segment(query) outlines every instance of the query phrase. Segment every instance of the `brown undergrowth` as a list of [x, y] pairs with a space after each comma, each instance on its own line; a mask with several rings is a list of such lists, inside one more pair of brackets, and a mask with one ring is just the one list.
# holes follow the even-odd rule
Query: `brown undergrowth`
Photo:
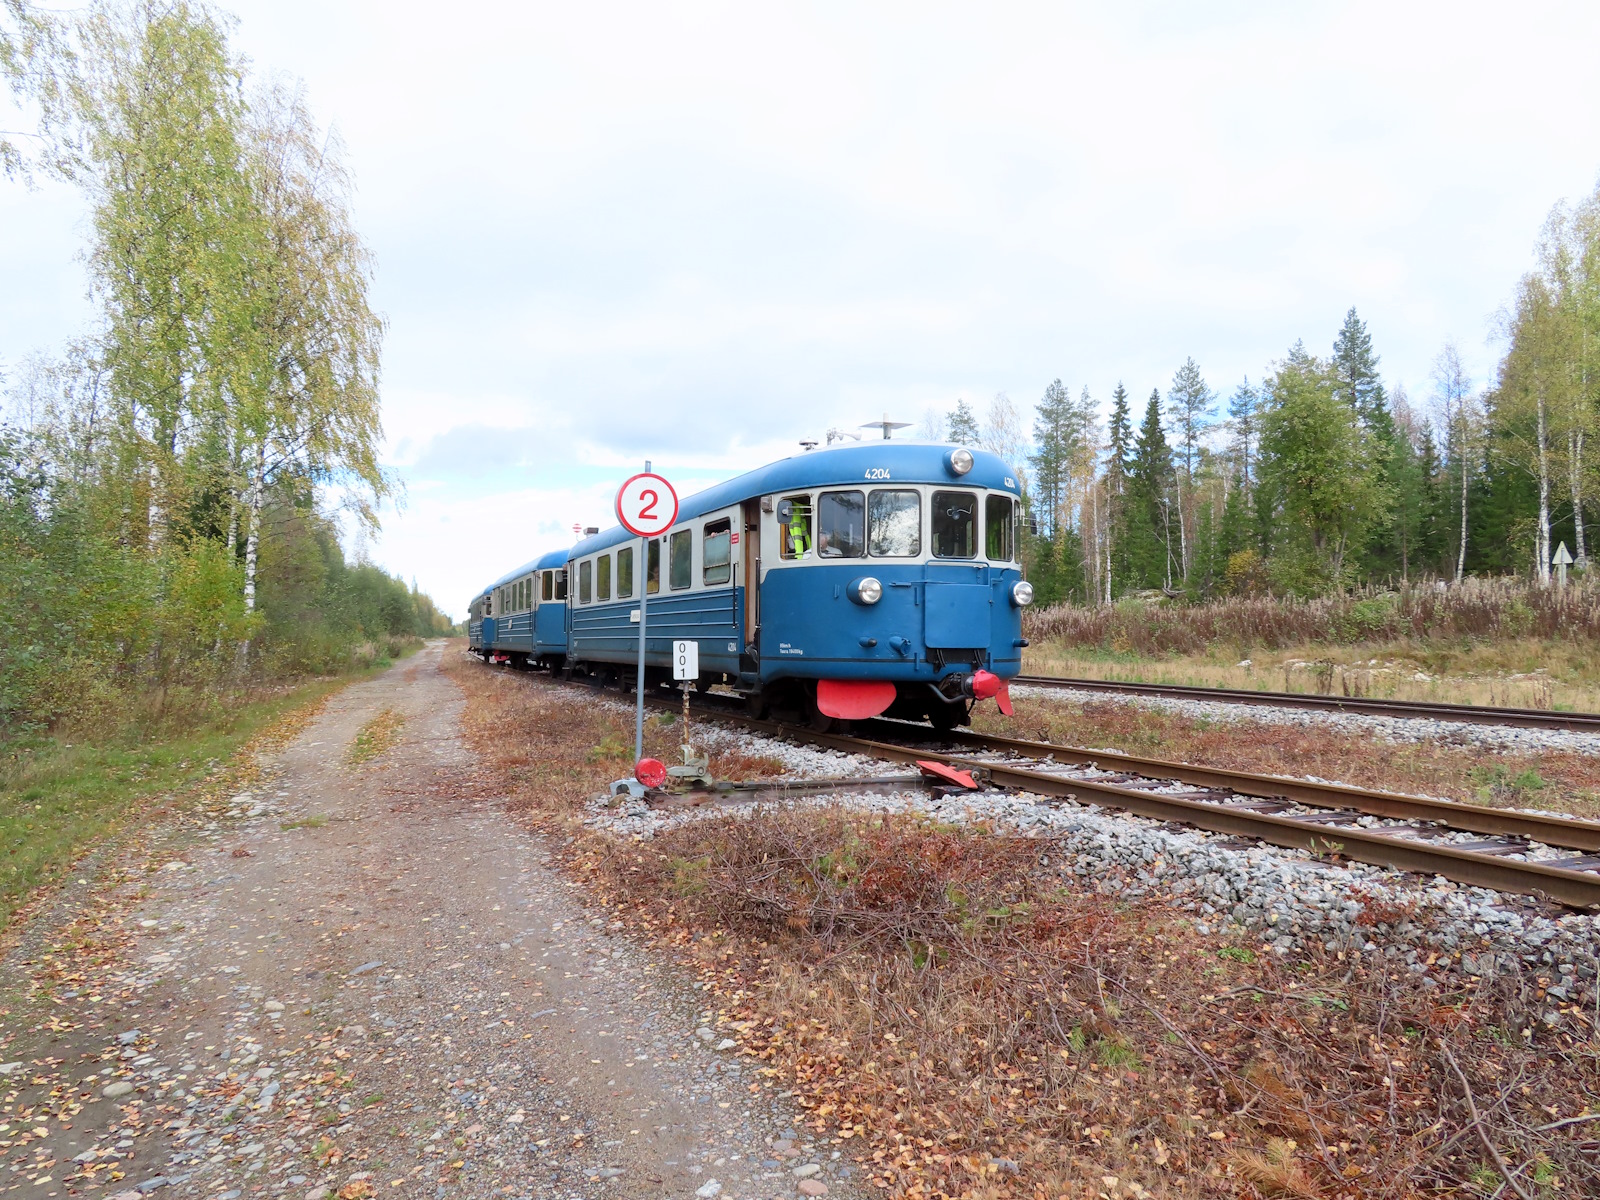
[[1411, 743], [1388, 742], [1363, 731], [1346, 732], [1325, 724], [1300, 725], [1198, 718], [1114, 700], [1078, 702], [1018, 698], [1014, 718], [1001, 718], [991, 706], [979, 706], [973, 725], [979, 730], [1082, 747], [1109, 748], [1127, 753], [1222, 768], [1292, 776], [1312, 776], [1375, 789], [1442, 797], [1493, 806], [1540, 808], [1600, 819], [1600, 757], [1560, 751], [1515, 752], [1448, 739]]
[[1538, 1022], [1540, 981], [1511, 971], [1482, 980], [1439, 970], [1422, 977], [1329, 952], [1284, 961], [1247, 942], [1199, 933], [1182, 914], [1154, 901], [1124, 904], [1060, 875], [1061, 849], [1046, 839], [833, 809], [792, 809], [755, 819], [719, 818], [680, 827], [646, 842], [588, 833], [574, 817], [616, 765], [590, 761], [587, 751], [622, 728], [622, 717], [535, 683], [460, 662], [446, 666], [469, 696], [468, 735], [487, 768], [503, 776], [516, 808], [563, 837], [564, 866], [585, 881], [591, 900], [696, 968], [720, 1001], [722, 1021], [773, 1084], [792, 1090], [816, 1131], [859, 1159], [870, 1182], [890, 1195], [1000, 1197], [1372, 1197], [1596, 1194], [1600, 1121], [1556, 1124], [1600, 1107], [1593, 1027], [1573, 1011], [1554, 1029]]

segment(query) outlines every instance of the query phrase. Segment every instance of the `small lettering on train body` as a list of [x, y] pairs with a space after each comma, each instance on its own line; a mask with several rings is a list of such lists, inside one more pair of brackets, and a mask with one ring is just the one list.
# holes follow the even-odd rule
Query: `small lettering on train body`
[[780, 654], [785, 655], [803, 656], [804, 651], [801, 648], [793, 647], [788, 643], [780, 642], [779, 647]]

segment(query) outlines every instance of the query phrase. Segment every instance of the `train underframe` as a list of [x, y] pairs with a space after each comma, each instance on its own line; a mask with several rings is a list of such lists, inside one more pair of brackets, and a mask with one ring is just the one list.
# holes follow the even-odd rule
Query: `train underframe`
[[[835, 682], [787, 676], [758, 686], [724, 673], [703, 674], [695, 683], [696, 691], [703, 694], [720, 685], [731, 688], [744, 698], [748, 714], [758, 719], [771, 719], [823, 732], [860, 717], [827, 701], [826, 691]], [[887, 706], [863, 715], [926, 723], [943, 732], [970, 725], [972, 711], [978, 701], [996, 692], [974, 692], [973, 680], [989, 673], [980, 671], [970, 674], [950, 674], [938, 681], [866, 682], [866, 687], [893, 688], [894, 696]], [[581, 675], [604, 686], [628, 692], [636, 688], [637, 674], [633, 665], [598, 661], [578, 661], [568, 665], [565, 655], [537, 656], [526, 652], [479, 647], [474, 651], [487, 663], [505, 665], [517, 670], [546, 670], [569, 677]], [[646, 685], [654, 690], [674, 683], [667, 669], [651, 666], [646, 668]], [[844, 686], [857, 687], [864, 681], [850, 681]], [[989, 676], [1002, 689], [1004, 682]]]

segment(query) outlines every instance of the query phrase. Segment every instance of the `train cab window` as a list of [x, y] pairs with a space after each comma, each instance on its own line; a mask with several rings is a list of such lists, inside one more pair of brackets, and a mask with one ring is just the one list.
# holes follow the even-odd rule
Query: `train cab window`
[[591, 602], [592, 563], [588, 561], [579, 563], [579, 575], [578, 604], [587, 604]]
[[820, 559], [861, 558], [865, 552], [865, 495], [859, 491], [823, 492], [819, 498], [817, 516], [817, 554]]
[[670, 544], [670, 587], [674, 590], [686, 589], [692, 585], [692, 562], [693, 530], [685, 529], [672, 534]]
[[633, 560], [634, 552], [632, 547], [626, 547], [618, 550], [616, 554], [616, 596], [619, 600], [631, 598], [633, 594]]
[[725, 518], [705, 524], [702, 544], [703, 582], [708, 585], [729, 583], [731, 576], [731, 519]]
[[868, 506], [868, 551], [874, 557], [915, 557], [921, 553], [921, 531], [920, 494], [912, 490], [884, 490], [874, 490], [870, 495]]
[[985, 503], [985, 555], [990, 561], [1007, 562], [1015, 560], [1016, 530], [1016, 504], [1010, 496], [992, 494], [987, 497]]
[[549, 601], [553, 599], [553, 578], [555, 573], [552, 571], [544, 571], [540, 573], [541, 575], [541, 596], [544, 601]]
[[811, 548], [811, 515], [810, 498], [807, 494], [784, 497], [777, 506], [780, 538], [780, 556], [787, 561], [804, 557]]
[[973, 492], [935, 491], [932, 495], [932, 515], [931, 528], [934, 556], [941, 558], [973, 558], [977, 551], [977, 497]]
[[647, 542], [646, 565], [646, 590], [648, 594], [657, 594], [660, 590], [660, 571], [661, 543], [659, 539], [651, 539]]
[[611, 587], [611, 556], [607, 554], [599, 557], [596, 561], [596, 588], [597, 600], [606, 601], [610, 599]]
[[568, 597], [568, 571], [564, 568], [553, 572], [555, 579], [555, 601], [565, 601]]

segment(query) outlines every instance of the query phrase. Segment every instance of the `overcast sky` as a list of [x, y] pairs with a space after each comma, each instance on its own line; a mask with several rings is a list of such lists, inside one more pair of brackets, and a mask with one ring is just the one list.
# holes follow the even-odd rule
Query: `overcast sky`
[[[882, 416], [908, 420], [1004, 391], [1026, 408], [1055, 377], [1104, 401], [1119, 379], [1141, 400], [1191, 355], [1220, 394], [1261, 373], [1297, 339], [1324, 354], [1352, 304], [1368, 323], [1387, 378], [1424, 400], [1432, 358], [1453, 338], [1480, 382], [1496, 361], [1495, 323], [1552, 204], [1588, 193], [1600, 172], [1600, 5], [1588, 4], [724, 4], [434, 4], [256, 0], [236, 4], [235, 44], [257, 68], [303, 77], [317, 115], [340, 131], [358, 184], [357, 219], [377, 256], [376, 303], [389, 319], [384, 388], [389, 461], [408, 493], [367, 552], [459, 614], [482, 581], [563, 542], [573, 523], [607, 524], [614, 485], [646, 457], [689, 489], [789, 452], [798, 440]], [[91, 319], [79, 255], [87, 227], [73, 192], [0, 183], [0, 363], [53, 350]]]

